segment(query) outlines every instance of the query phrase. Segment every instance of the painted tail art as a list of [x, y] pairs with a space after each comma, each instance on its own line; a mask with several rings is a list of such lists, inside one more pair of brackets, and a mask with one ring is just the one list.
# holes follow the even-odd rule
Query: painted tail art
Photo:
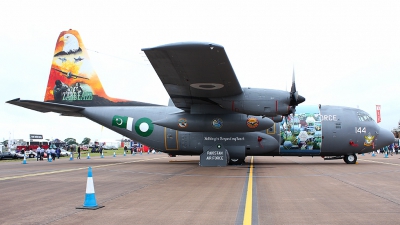
[[62, 31], [57, 40], [44, 99], [44, 102], [31, 100], [22, 100], [18, 98], [6, 102], [8, 103], [40, 112], [54, 112], [59, 113], [64, 116], [82, 116], [81, 112], [85, 107], [98, 106], [158, 106], [155, 104], [133, 101], [109, 97], [105, 92], [101, 83], [96, 73], [92, 68], [88, 54], [83, 44], [80, 36], [78, 32], [74, 30]]
[[45, 102], [61, 103], [62, 104], [82, 106], [122, 106], [127, 105], [131, 106], [146, 105], [154, 105], [145, 103], [109, 97], [105, 92], [97, 74], [92, 67], [88, 54], [80, 36], [76, 30], [70, 30], [61, 32], [57, 40], [51, 67], [47, 86], [44, 99]]

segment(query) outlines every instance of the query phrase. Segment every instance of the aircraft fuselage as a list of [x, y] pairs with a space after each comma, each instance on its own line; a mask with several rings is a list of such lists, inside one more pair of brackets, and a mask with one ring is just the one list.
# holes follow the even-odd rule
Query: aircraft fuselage
[[[236, 120], [232, 114], [224, 114], [208, 115], [201, 121], [197, 121], [196, 115], [189, 114], [175, 107], [169, 106], [136, 107], [86, 107], [81, 113], [86, 117], [134, 140], [158, 150], [174, 155], [201, 155], [205, 146], [210, 146], [221, 143], [228, 151], [231, 157], [243, 158], [247, 156], [277, 156], [281, 155], [296, 156], [338, 156], [369, 152], [379, 149], [388, 143], [394, 137], [390, 132], [379, 128], [369, 115], [361, 110], [347, 107], [329, 106], [299, 108], [296, 116], [287, 121], [272, 124], [268, 129], [238, 132], [221, 132], [222, 127], [226, 124], [232, 126], [236, 123], [244, 123], [237, 126], [246, 126], [246, 119]], [[164, 121], [173, 121], [180, 130], [164, 127], [152, 123], [156, 121]], [[203, 129], [211, 132], [196, 132], [182, 131], [185, 127], [195, 126], [202, 123]], [[131, 122], [123, 127], [118, 127], [120, 123], [115, 123], [114, 119], [119, 117], [130, 118]], [[234, 114], [238, 116], [246, 116], [242, 114]], [[171, 115], [174, 116], [174, 120], [170, 119]], [[203, 121], [206, 117], [210, 121]]]

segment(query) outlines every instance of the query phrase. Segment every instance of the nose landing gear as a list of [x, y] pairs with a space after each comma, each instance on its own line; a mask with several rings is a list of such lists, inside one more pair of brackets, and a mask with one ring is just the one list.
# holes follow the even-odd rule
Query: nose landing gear
[[346, 163], [347, 164], [355, 164], [357, 160], [357, 156], [355, 154], [351, 154], [349, 155], [345, 155], [343, 159]]

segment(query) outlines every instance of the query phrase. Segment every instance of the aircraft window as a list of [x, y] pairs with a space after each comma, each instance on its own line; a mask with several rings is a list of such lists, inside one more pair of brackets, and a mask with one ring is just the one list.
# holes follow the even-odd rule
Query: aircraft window
[[357, 114], [359, 121], [374, 121], [369, 115], [364, 112], [358, 112]]

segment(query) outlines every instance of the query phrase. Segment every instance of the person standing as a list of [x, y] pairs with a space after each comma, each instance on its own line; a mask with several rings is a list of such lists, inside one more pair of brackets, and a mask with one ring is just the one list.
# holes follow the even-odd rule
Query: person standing
[[75, 144], [74, 144], [70, 146], [70, 151], [73, 158], [74, 158], [74, 155], [76, 148]]
[[51, 156], [53, 161], [55, 161], [56, 153], [55, 149], [53, 148], [51, 148], [50, 151]]
[[41, 155], [40, 150], [41, 152], [41, 146], [37, 146], [39, 147], [36, 149], [36, 153], [37, 161], [41, 160]]
[[50, 160], [51, 154], [50, 149], [46, 149], [47, 159], [49, 162]]
[[57, 159], [59, 159], [61, 152], [60, 147], [57, 147], [56, 152]]
[[77, 159], [80, 159], [81, 151], [80, 147], [79, 145], [77, 150], [78, 154]]
[[43, 150], [42, 146], [40, 146], [40, 161], [43, 161], [44, 155], [44, 148]]
[[387, 150], [391, 153], [391, 157], [392, 155], [393, 157], [394, 147], [393, 143], [389, 145], [389, 150]]

